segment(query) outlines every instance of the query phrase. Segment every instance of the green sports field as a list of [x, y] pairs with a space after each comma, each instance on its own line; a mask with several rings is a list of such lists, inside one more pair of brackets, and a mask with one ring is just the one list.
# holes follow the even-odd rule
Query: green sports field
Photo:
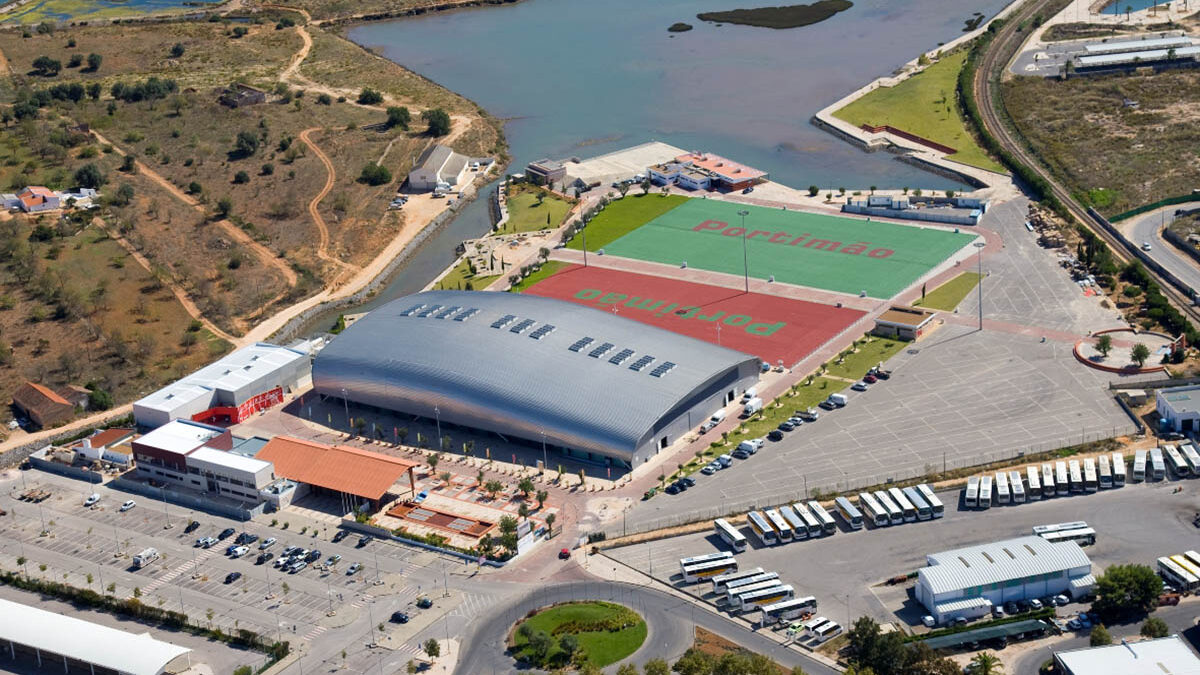
[[[743, 274], [743, 237], [748, 251], [750, 275], [761, 280], [773, 276], [776, 281], [854, 294], [864, 291], [872, 297], [889, 299], [974, 239], [976, 235], [916, 225], [904, 225], [734, 204], [714, 200], [690, 199], [605, 246], [606, 254], [675, 265], [687, 262], [689, 267], [739, 275]], [[743, 231], [738, 211], [748, 210]]]

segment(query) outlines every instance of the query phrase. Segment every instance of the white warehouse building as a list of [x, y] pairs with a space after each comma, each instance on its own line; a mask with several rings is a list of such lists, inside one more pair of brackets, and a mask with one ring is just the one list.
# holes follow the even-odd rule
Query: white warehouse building
[[1172, 387], [1158, 390], [1156, 394], [1156, 410], [1165, 425], [1177, 432], [1200, 431], [1200, 384], [1190, 386]]
[[915, 595], [939, 624], [961, 617], [974, 618], [989, 613], [992, 607], [1011, 601], [1020, 601], [1065, 593], [1076, 599], [1089, 595], [1095, 583], [1090, 560], [1075, 542], [1052, 543], [1035, 535], [927, 555], [928, 566], [919, 570]]

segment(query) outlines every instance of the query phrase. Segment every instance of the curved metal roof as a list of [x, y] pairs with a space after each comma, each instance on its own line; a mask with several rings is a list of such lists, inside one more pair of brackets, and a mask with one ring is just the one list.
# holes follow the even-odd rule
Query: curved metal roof
[[542, 297], [492, 292], [431, 291], [401, 298], [372, 311], [330, 342], [316, 357], [313, 370], [314, 388], [320, 393], [357, 402], [532, 439], [545, 433], [547, 442], [629, 460], [636, 449], [703, 395], [757, 370], [757, 358], [577, 304]]

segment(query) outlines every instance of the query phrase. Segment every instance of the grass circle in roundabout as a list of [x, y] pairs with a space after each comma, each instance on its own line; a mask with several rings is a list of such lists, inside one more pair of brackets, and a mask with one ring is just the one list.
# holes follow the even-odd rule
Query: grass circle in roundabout
[[508, 640], [509, 653], [519, 661], [548, 670], [587, 663], [602, 668], [626, 658], [638, 650], [647, 637], [647, 625], [644, 619], [634, 611], [619, 604], [597, 601], [577, 601], [558, 604], [533, 611], [516, 624]]

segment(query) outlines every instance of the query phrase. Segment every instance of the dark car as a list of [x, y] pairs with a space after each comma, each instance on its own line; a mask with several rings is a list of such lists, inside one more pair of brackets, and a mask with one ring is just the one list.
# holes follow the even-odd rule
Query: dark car
[[767, 438], [772, 441], [779, 441], [783, 440], [784, 436], [783, 432], [782, 432], [777, 429], [773, 430], [767, 434]]
[[784, 421], [778, 426], [778, 430], [788, 432], [792, 431], [797, 427], [789, 421]]
[[748, 194], [753, 192], [754, 188], [750, 186], [742, 190], [742, 194]]
[[189, 522], [184, 531], [184, 533], [190, 533], [194, 531], [200, 527], [200, 523], [194, 520]]
[[428, 596], [423, 596], [418, 599], [416, 603], [417, 607], [423, 609], [427, 609], [433, 606], [433, 602]]
[[666, 487], [664, 491], [669, 495], [673, 495], [678, 494], [684, 490], [676, 483], [672, 483]]
[[333, 536], [332, 541], [335, 543], [339, 542], [346, 538], [350, 533], [346, 530], [340, 530]]
[[879, 380], [886, 380], [890, 379], [891, 372], [887, 370], [884, 370], [877, 368], [870, 370], [869, 374]]
[[230, 584], [242, 577], [242, 573], [234, 571], [228, 574], [225, 578], [224, 584]]
[[558, 555], [559, 559], [571, 559], [571, 554], [569, 548], [562, 548]]
[[690, 477], [684, 477], [676, 481], [686, 488], [693, 487], [696, 485], [696, 481]]
[[311, 563], [316, 561], [320, 559], [322, 554], [319, 550], [314, 549], [306, 556], [305, 556], [304, 560]]
[[258, 555], [256, 559], [256, 564], [260, 565], [265, 563], [273, 558], [275, 554], [268, 552], [263, 552]]
[[241, 532], [237, 538], [236, 541], [241, 544], [248, 544], [253, 543], [259, 539], [258, 535], [246, 532]]
[[237, 531], [233, 528], [226, 528], [217, 536], [218, 540], [223, 540], [234, 534]]
[[358, 539], [357, 547], [363, 547], [370, 543], [374, 539], [369, 535], [364, 534]]
[[397, 611], [392, 613], [390, 620], [394, 623], [406, 624], [409, 620], [409, 617], [407, 613], [401, 611]]

